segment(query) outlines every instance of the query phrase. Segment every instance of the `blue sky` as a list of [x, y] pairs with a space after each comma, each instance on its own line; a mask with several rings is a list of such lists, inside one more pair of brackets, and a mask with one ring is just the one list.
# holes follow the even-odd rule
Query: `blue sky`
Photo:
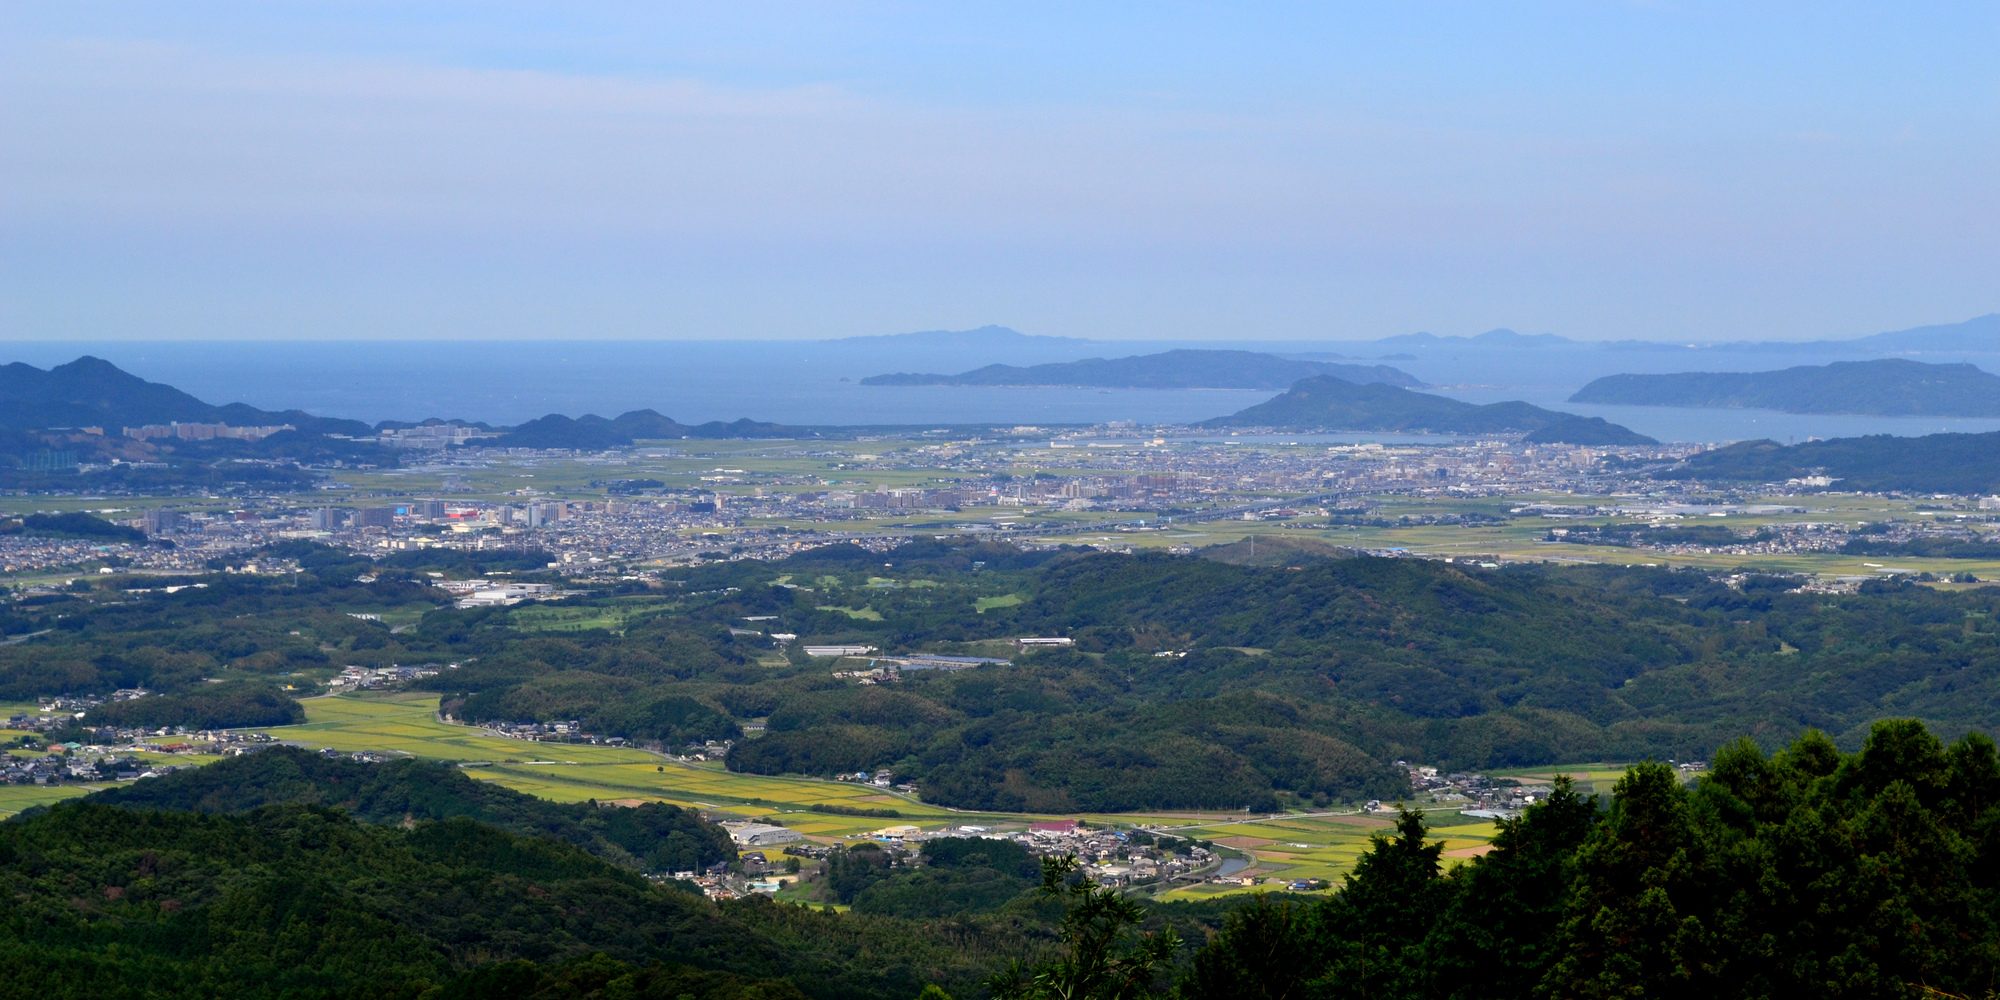
[[76, 3], [0, 8], [0, 303], [0, 338], [795, 338], [1006, 324], [1031, 332], [1101, 337], [1349, 339], [1423, 330], [1465, 334], [1500, 325], [1585, 338], [1738, 339], [1853, 335], [2000, 310], [2000, 4], [1735, 3], [1049, 4], [733, 3]]

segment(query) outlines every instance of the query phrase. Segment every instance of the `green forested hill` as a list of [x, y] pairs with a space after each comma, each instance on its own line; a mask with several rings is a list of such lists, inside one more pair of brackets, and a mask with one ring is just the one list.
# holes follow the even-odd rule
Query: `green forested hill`
[[[580, 720], [588, 731], [676, 749], [691, 741], [736, 738], [728, 766], [742, 771], [823, 775], [887, 768], [943, 805], [1043, 811], [1269, 806], [1391, 796], [1402, 787], [1397, 758], [1472, 769], [1594, 759], [1696, 756], [1738, 734], [1779, 741], [1810, 725], [1854, 746], [1872, 718], [1912, 714], [1954, 735], [2000, 718], [2000, 594], [1876, 582], [1855, 595], [1792, 593], [1786, 580], [1756, 577], [1736, 588], [1699, 573], [1599, 567], [1512, 566], [1497, 570], [1411, 559], [1297, 557], [1262, 567], [1180, 556], [1020, 551], [925, 542], [884, 555], [840, 546], [779, 562], [679, 570], [675, 587], [574, 598], [562, 608], [604, 625], [551, 632], [547, 608], [435, 609], [399, 633], [343, 612], [430, 608], [420, 588], [385, 569], [365, 585], [350, 562], [331, 561], [291, 582], [221, 577], [171, 596], [107, 590], [12, 606], [4, 628], [38, 638], [0, 648], [0, 694], [98, 693], [140, 685], [158, 693], [85, 715], [84, 726], [142, 711], [152, 725], [298, 710], [280, 682], [331, 674], [339, 664], [460, 663], [425, 681], [449, 715], [484, 723]], [[847, 641], [897, 651], [1010, 656], [1013, 665], [908, 674], [898, 682], [866, 687], [833, 674], [857, 665], [804, 656], [801, 645]], [[730, 631], [747, 617], [801, 638], [782, 653], [766, 639]], [[1030, 635], [1070, 636], [1074, 648], [1020, 652], [1007, 640]]]
[[1490, 854], [1451, 865], [1413, 812], [1377, 837], [1336, 894], [1243, 899], [1211, 937], [1185, 913], [1137, 904], [1043, 868], [1049, 894], [1037, 904], [1019, 897], [1032, 860], [1013, 845], [947, 838], [924, 846], [925, 867], [890, 875], [876, 862], [837, 854], [826, 883], [856, 906], [919, 910], [944, 894], [976, 909], [925, 921], [821, 911], [758, 900], [720, 905], [643, 879], [554, 840], [518, 837], [464, 817], [385, 827], [310, 805], [281, 805], [218, 816], [71, 801], [0, 824], [0, 955], [3, 997], [386, 997], [915, 998], [932, 983], [961, 998], [1131, 1000], [1419, 997], [1447, 1000], [1639, 996], [1740, 997], [1985, 997], [2000, 978], [2000, 752], [1979, 733], [1945, 745], [1917, 721], [1876, 722], [1853, 754], [1811, 731], [1772, 755], [1745, 739], [1726, 744], [1692, 785], [1665, 763], [1630, 768], [1607, 803], [1580, 796], [1565, 780], [1521, 818], [1501, 822]]
[[521, 996], [542, 989], [546, 995], [872, 998], [915, 995], [927, 979], [968, 985], [999, 959], [972, 951], [954, 951], [919, 925], [837, 916], [761, 901], [719, 906], [689, 892], [664, 888], [554, 841], [521, 838], [463, 818], [420, 824], [409, 830], [364, 824], [337, 812], [290, 805], [229, 816], [142, 811], [89, 803], [66, 803], [0, 825], [0, 961], [8, 971], [0, 995], [56, 998], [179, 997]]
[[1747, 441], [1696, 454], [1658, 473], [1662, 478], [1765, 483], [1819, 475], [1832, 477], [1836, 489], [1885, 492], [1902, 491], [1974, 494], [2000, 492], [2000, 432], [1981, 433], [1945, 433], [1912, 437], [1881, 435], [1811, 441], [1789, 446], [1768, 440]]
[[337, 808], [365, 822], [391, 825], [459, 818], [471, 819], [522, 836], [546, 837], [565, 842], [622, 867], [658, 872], [697, 871], [736, 856], [727, 834], [688, 810], [653, 802], [629, 808], [551, 802], [469, 777], [449, 763], [409, 759], [370, 765], [289, 747], [276, 748], [95, 793], [92, 801], [132, 808], [215, 813], [244, 813], [268, 806], [288, 804]]
[[[1168, 556], [1092, 556], [1058, 560], [1034, 572], [1032, 596], [1010, 613], [1017, 634], [1069, 634], [1078, 647], [1023, 657], [1017, 667], [911, 679], [892, 689], [760, 683], [770, 718], [768, 735], [740, 744], [729, 763], [740, 770], [832, 773], [890, 760], [938, 802], [989, 807], [1116, 808], [1257, 803], [1377, 794], [1396, 777], [1385, 765], [1401, 757], [1469, 769], [1583, 759], [1690, 758], [1741, 733], [1776, 742], [1809, 725], [1857, 742], [1871, 719], [1895, 712], [1918, 715], [1956, 733], [2000, 719], [2000, 643], [1991, 622], [2000, 600], [1988, 592], [1950, 593], [1894, 584], [1847, 596], [1786, 593], [1781, 581], [1738, 590], [1691, 573], [1599, 568], [1514, 567], [1493, 572], [1418, 560], [1344, 559], [1256, 569]], [[886, 642], [913, 633], [921, 617], [893, 615], [845, 633]]]

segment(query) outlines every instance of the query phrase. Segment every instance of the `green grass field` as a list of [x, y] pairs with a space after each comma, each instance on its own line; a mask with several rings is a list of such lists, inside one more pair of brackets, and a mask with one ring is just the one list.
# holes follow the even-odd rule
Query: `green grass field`
[[1025, 599], [1024, 595], [1017, 593], [1011, 593], [1002, 595], [983, 597], [976, 599], [974, 605], [976, 611], [982, 614], [990, 610], [1016, 606], [1022, 603]]
[[629, 627], [633, 622], [670, 612], [678, 606], [677, 602], [654, 597], [640, 597], [606, 604], [587, 605], [549, 604], [523, 605], [512, 610], [508, 619], [511, 628], [524, 632], [561, 633], [600, 630], [617, 631]]
[[879, 621], [884, 620], [882, 614], [871, 607], [853, 608], [829, 605], [825, 605], [816, 607], [816, 610], [840, 613], [857, 620]]
[[1559, 775], [1566, 775], [1572, 778], [1579, 792], [1606, 797], [1610, 795], [1617, 781], [1623, 777], [1630, 765], [1597, 762], [1549, 767], [1508, 769], [1488, 773], [1495, 777], [1510, 777], [1529, 782], [1547, 782]]
[[[1076, 817], [1099, 825], [1160, 827], [1181, 836], [1212, 841], [1253, 862], [1242, 874], [1266, 877], [1267, 884], [1254, 886], [1200, 884], [1171, 890], [1167, 898], [1190, 898], [1270, 889], [1295, 879], [1338, 879], [1368, 847], [1370, 837], [1390, 828], [1384, 815], [1288, 815], [1274, 818], [1211, 814], [1086, 814], [1067, 816], [957, 811], [865, 785], [810, 778], [731, 773], [715, 762], [681, 763], [638, 749], [519, 741], [436, 720], [433, 694], [401, 694], [307, 698], [307, 723], [265, 730], [273, 737], [312, 749], [388, 752], [461, 762], [470, 776], [554, 801], [660, 801], [733, 816], [773, 820], [823, 842], [865, 835], [885, 827], [907, 824], [933, 831], [959, 825], [978, 825], [997, 830], [1019, 829], [1036, 820]], [[1440, 810], [1432, 814], [1432, 835], [1445, 841], [1448, 861], [1470, 857], [1488, 842], [1494, 825]], [[0, 786], [0, 816], [86, 793], [100, 786]], [[1613, 765], [1593, 764], [1556, 768], [1522, 769], [1505, 774], [1533, 780], [1567, 772], [1604, 794], [1624, 769]], [[812, 810], [813, 805], [897, 811], [898, 817], [851, 816]]]
[[[1308, 815], [1174, 827], [1175, 834], [1208, 840], [1251, 859], [1251, 866], [1236, 874], [1243, 877], [1261, 876], [1268, 881], [1263, 885], [1243, 886], [1207, 883], [1177, 888], [1161, 895], [1167, 899], [1190, 899], [1244, 892], [1269, 891], [1293, 880], [1306, 879], [1338, 880], [1370, 846], [1372, 837], [1391, 831], [1393, 816], [1377, 815]], [[1460, 863], [1487, 847], [1495, 825], [1489, 820], [1476, 820], [1441, 811], [1429, 814], [1431, 838], [1444, 841], [1446, 865]]]
[[104, 786], [96, 785], [67, 784], [50, 786], [22, 785], [0, 785], [0, 818], [14, 815], [26, 809], [84, 795]]
[[837, 816], [808, 812], [805, 805], [826, 804], [872, 809], [896, 809], [907, 817], [937, 820], [952, 815], [949, 811], [864, 785], [804, 778], [735, 774], [717, 764], [681, 763], [639, 749], [522, 741], [489, 734], [475, 728], [441, 722], [434, 717], [435, 695], [400, 695], [323, 697], [305, 700], [307, 723], [264, 730], [276, 738], [310, 748], [378, 751], [472, 763], [466, 773], [545, 798], [563, 801], [626, 800], [660, 801], [759, 817], [801, 813], [806, 824], [834, 836], [873, 830], [898, 820]]

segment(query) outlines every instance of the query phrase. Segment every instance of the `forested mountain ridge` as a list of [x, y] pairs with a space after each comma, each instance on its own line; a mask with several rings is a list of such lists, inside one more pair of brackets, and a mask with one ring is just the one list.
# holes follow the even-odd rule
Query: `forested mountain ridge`
[[698, 871], [736, 856], [728, 834], [688, 810], [658, 803], [605, 808], [583, 803], [558, 803], [529, 796], [490, 782], [476, 781], [448, 763], [415, 759], [366, 764], [289, 747], [275, 748], [94, 793], [91, 801], [131, 808], [239, 815], [274, 805], [304, 805], [339, 809], [366, 823], [395, 825], [460, 818], [477, 821], [520, 836], [545, 837], [564, 842], [621, 867], [656, 872]]
[[1738, 482], [1777, 482], [1817, 476], [1830, 477], [1836, 489], [1887, 492], [1895, 491], [1942, 492], [1973, 495], [2000, 492], [2000, 432], [1947, 433], [1910, 437], [1883, 435], [1817, 440], [1786, 446], [1770, 440], [1748, 441], [1698, 453], [1655, 474], [1662, 478]]
[[339, 812], [307, 806], [273, 806], [233, 815], [177, 813], [68, 802], [0, 824], [0, 892], [9, 902], [0, 922], [0, 959], [9, 973], [1, 994], [61, 999], [106, 997], [592, 996], [774, 1000], [802, 997], [850, 1000], [914, 996], [928, 980], [970, 990], [1002, 957], [986, 950], [1003, 942], [1008, 954], [1032, 954], [1035, 946], [1000, 922], [933, 930], [918, 922], [842, 916], [753, 899], [719, 906], [689, 891], [658, 886], [555, 840], [520, 837], [462, 817], [416, 824], [409, 829], [361, 823]]
[[1931, 364], [1903, 359], [1877, 359], [1759, 372], [1691, 372], [1671, 374], [1620, 374], [1595, 379], [1570, 397], [1569, 402], [1621, 405], [1744, 408], [1762, 408], [1794, 413], [1980, 417], [2000, 415], [2000, 377], [1968, 364]]
[[924, 866], [895, 876], [834, 865], [828, 887], [846, 886], [858, 906], [890, 887], [904, 895], [990, 885], [999, 895], [955, 895], [965, 909], [931, 920], [904, 920], [750, 900], [720, 904], [649, 882], [555, 840], [520, 837], [464, 817], [375, 826], [319, 806], [267, 805], [243, 813], [199, 814], [71, 801], [0, 823], [0, 957], [10, 972], [0, 995], [197, 997], [486, 996], [763, 1000], [938, 996], [1041, 1000], [1055, 996], [1139, 1000], [1415, 997], [1443, 1000], [1639, 996], [1736, 998], [1984, 996], [2000, 976], [2000, 752], [1977, 732], [1947, 745], [1914, 720], [1874, 722], [1854, 753], [1811, 731], [1771, 755], [1746, 739], [1724, 744], [1692, 785], [1665, 763], [1629, 768], [1606, 803], [1579, 794], [1565, 778], [1521, 817], [1500, 821], [1489, 852], [1452, 864], [1418, 813], [1405, 812], [1358, 859], [1336, 894], [1240, 897], [1212, 936], [1193, 912], [1123, 900], [1045, 863], [1046, 894], [1025, 896], [1027, 856], [1013, 845], [944, 839], [924, 845]]
[[[295, 720], [300, 707], [280, 685], [337, 672], [336, 664], [461, 663], [424, 682], [454, 717], [486, 724], [578, 719], [584, 731], [670, 749], [733, 738], [730, 768], [824, 776], [886, 767], [943, 805], [1029, 811], [1266, 807], [1392, 796], [1402, 787], [1397, 758], [1462, 769], [1698, 754], [1739, 734], [1769, 741], [1814, 726], [1853, 746], [1873, 718], [1908, 713], [1956, 734], [2000, 718], [2000, 593], [1874, 582], [1855, 595], [1792, 593], [1797, 581], [1753, 576], [1733, 586], [1690, 571], [1516, 565], [1495, 570], [1414, 559], [1296, 557], [1253, 567], [1167, 554], [1133, 556], [917, 542], [889, 555], [906, 586], [878, 586], [884, 554], [838, 545], [775, 563], [723, 564], [677, 571], [664, 589], [628, 588], [569, 599], [568, 606], [616, 615], [617, 627], [541, 632], [533, 608], [436, 609], [439, 597], [403, 569], [288, 549], [308, 567], [293, 581], [217, 576], [171, 597], [107, 589], [7, 607], [0, 625], [8, 634], [42, 633], [31, 643], [0, 645], [0, 698], [145, 687], [155, 694], [94, 709], [81, 723], [265, 725]], [[804, 644], [868, 644], [885, 651], [1005, 655], [1014, 662], [865, 686], [833, 675], [843, 665], [804, 654]], [[801, 638], [783, 651], [737, 627], [749, 616]], [[400, 610], [423, 617], [397, 633], [344, 612]], [[1013, 651], [1010, 636], [1066, 635], [1071, 649]]]

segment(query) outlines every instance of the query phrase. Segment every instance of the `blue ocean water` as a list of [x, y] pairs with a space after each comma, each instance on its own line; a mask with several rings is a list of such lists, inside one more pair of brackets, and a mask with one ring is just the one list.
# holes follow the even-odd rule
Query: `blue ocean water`
[[1269, 392], [875, 387], [859, 385], [860, 378], [889, 371], [957, 371], [923, 366], [925, 359], [885, 350], [827, 350], [814, 343], [618, 342], [429, 342], [8, 344], [12, 358], [45, 367], [86, 353], [100, 356], [141, 377], [174, 385], [210, 402], [232, 401], [372, 421], [442, 416], [512, 424], [551, 413], [612, 415], [646, 407], [687, 423], [743, 418], [804, 425], [1007, 423], [1188, 422], [1226, 414], [1270, 397]]
[[[91, 353], [142, 377], [177, 386], [203, 399], [374, 421], [453, 417], [508, 425], [550, 413], [611, 415], [648, 407], [685, 422], [748, 418], [800, 425], [1078, 424], [1117, 421], [1184, 424], [1234, 412], [1274, 395], [1262, 390], [1102, 390], [1082, 388], [878, 387], [858, 384], [864, 376], [895, 371], [956, 371], [1017, 358], [878, 341], [795, 342], [468, 341], [136, 342], [37, 341], [0, 344], [0, 362], [23, 361], [43, 368]], [[1761, 370], [1824, 360], [1785, 354], [1734, 353], [1722, 356], [1588, 350], [1443, 352], [1389, 362], [1438, 387], [1434, 391], [1477, 402], [1513, 399], [1599, 416], [1663, 440], [1715, 443], [1754, 438], [1794, 441], [1814, 437], [2000, 430], [2000, 419], [1897, 418], [1783, 414], [1769, 411], [1587, 406], [1564, 400], [1590, 378], [1622, 371]], [[1078, 356], [1141, 353], [1167, 344], [1092, 344], [1074, 349]], [[1339, 350], [1341, 344], [1300, 344], [1298, 350]]]

